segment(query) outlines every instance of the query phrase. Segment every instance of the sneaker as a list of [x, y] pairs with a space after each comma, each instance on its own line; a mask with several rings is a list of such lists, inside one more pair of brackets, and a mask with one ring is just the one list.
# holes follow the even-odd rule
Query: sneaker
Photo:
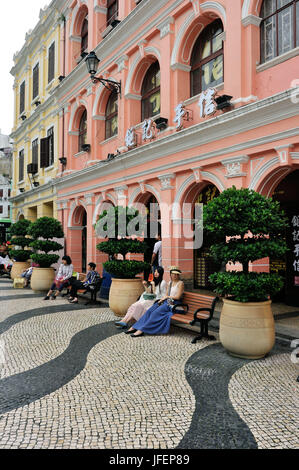
[[50, 297], [47, 295], [46, 295], [43, 300], [49, 300]]
[[115, 326], [126, 327], [127, 327], [127, 323], [121, 321], [117, 321], [116, 323], [115, 321]]

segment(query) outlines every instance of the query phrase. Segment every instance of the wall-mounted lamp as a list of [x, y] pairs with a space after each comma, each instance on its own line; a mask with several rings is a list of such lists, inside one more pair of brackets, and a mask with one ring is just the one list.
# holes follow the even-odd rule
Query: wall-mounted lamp
[[34, 181], [33, 184], [34, 187], [37, 187], [41, 184], [38, 182]]
[[81, 151], [88, 152], [89, 152], [91, 148], [90, 144], [82, 144], [81, 149], [83, 150]]
[[155, 124], [156, 122], [156, 126], [159, 130], [163, 130], [167, 128], [168, 119], [166, 118], [160, 117], [154, 120]]
[[60, 82], [64, 81], [62, 80], [65, 79], [65, 76], [61, 75], [58, 77], [59, 82]]
[[91, 79], [93, 83], [101, 82], [105, 87], [111, 91], [115, 91], [116, 93], [121, 94], [121, 82], [118, 82], [106, 79], [95, 77], [95, 75], [97, 71], [98, 65], [100, 61], [97, 57], [94, 51], [91, 51], [87, 56], [85, 59], [86, 64], [88, 72], [91, 76]]
[[66, 166], [67, 162], [67, 158], [65, 157], [60, 157], [59, 159], [60, 163], [64, 166]]
[[38, 100], [33, 103], [37, 106], [36, 107], [42, 103]]
[[26, 115], [22, 114], [24, 115], [21, 115], [20, 117], [23, 121], [27, 118]]
[[25, 188], [19, 188], [19, 190], [21, 193], [25, 192]]
[[230, 101], [233, 97], [229, 95], [222, 95], [215, 98], [215, 102], [217, 103], [217, 109], [220, 110], [233, 106], [232, 105], [230, 102]]
[[108, 162], [109, 161], [115, 158], [115, 154], [111, 153], [108, 153], [107, 158]]

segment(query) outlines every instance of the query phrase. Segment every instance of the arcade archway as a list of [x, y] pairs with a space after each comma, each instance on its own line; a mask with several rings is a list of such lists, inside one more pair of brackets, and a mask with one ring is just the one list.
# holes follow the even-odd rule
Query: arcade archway
[[295, 170], [284, 178], [278, 185], [274, 191], [273, 195], [273, 199], [280, 202], [281, 207], [285, 212], [288, 219], [288, 227], [283, 235], [286, 239], [289, 250], [283, 259], [270, 259], [270, 272], [276, 272], [282, 275], [284, 279], [284, 287], [273, 300], [280, 301], [292, 306], [299, 306], [299, 183], [299, 170]]

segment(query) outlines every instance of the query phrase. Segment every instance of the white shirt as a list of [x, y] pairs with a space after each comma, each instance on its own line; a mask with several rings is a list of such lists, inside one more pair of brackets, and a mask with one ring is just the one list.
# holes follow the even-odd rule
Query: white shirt
[[6, 266], [9, 266], [13, 264], [9, 257], [8, 256], [7, 254], [5, 258], [4, 258], [0, 256], [0, 264], [2, 264]]
[[158, 259], [158, 265], [161, 266], [162, 266], [162, 241], [157, 241], [154, 246], [153, 253], [155, 253], [157, 255]]
[[59, 268], [58, 272], [55, 279], [64, 278], [65, 280], [71, 278], [73, 273], [73, 265], [65, 265], [62, 263]]

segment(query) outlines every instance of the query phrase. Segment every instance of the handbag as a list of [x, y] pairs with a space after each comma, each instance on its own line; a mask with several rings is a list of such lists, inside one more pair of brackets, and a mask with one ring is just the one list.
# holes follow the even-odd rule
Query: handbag
[[59, 278], [55, 280], [55, 284], [57, 289], [59, 289], [63, 283], [64, 282], [63, 278]]

